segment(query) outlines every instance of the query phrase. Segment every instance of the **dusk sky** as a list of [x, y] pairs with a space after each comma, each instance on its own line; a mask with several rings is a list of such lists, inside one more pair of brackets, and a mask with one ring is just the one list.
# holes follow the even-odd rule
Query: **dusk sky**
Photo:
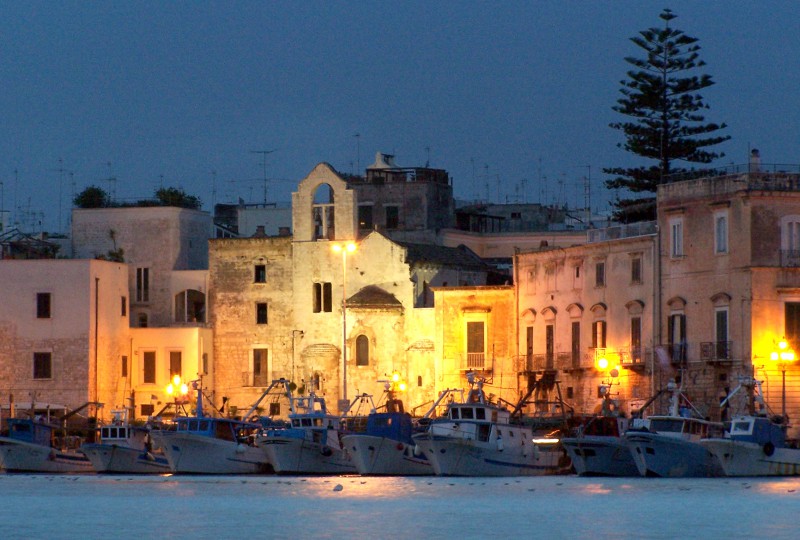
[[432, 166], [450, 171], [457, 199], [488, 199], [498, 202], [544, 202], [583, 206], [585, 177], [590, 179], [592, 209], [607, 210], [614, 194], [604, 188], [602, 168], [639, 163], [617, 147], [624, 137], [607, 124], [624, 118], [612, 111], [628, 66], [624, 56], [642, 56], [628, 38], [651, 26], [663, 26], [658, 14], [667, 6], [679, 16], [672, 25], [701, 40], [701, 57], [717, 85], [701, 92], [709, 106], [707, 121], [726, 122], [731, 140], [715, 149], [726, 154], [716, 165], [747, 163], [750, 148], [759, 148], [764, 163], [800, 164], [800, 3], [795, 1], [653, 2], [559, 1], [513, 2], [421, 1], [365, 2], [172, 2], [0, 1], [0, 112], [0, 203], [26, 231], [66, 229], [73, 193], [97, 184], [124, 201], [151, 197], [158, 186], [179, 187], [201, 198], [207, 211], [214, 202], [264, 202], [264, 160], [266, 156], [267, 200], [286, 202], [299, 181], [320, 161], [344, 172], [364, 171], [378, 151], [394, 154], [400, 166]]

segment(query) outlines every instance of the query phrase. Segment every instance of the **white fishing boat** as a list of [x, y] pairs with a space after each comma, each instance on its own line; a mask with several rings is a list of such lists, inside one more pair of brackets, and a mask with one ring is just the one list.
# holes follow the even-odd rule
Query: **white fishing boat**
[[455, 401], [448, 404], [445, 416], [432, 420], [427, 431], [413, 435], [413, 439], [420, 450], [430, 461], [436, 475], [447, 476], [528, 476], [560, 473], [564, 468], [564, 454], [558, 438], [548, 437], [535, 437], [531, 426], [512, 422], [512, 413], [505, 407], [488, 401], [483, 391], [483, 380], [476, 380], [471, 373], [467, 375], [471, 386], [466, 400]]
[[91, 462], [79, 449], [84, 440], [85, 432], [81, 435], [75, 430], [66, 428], [68, 419], [87, 407], [102, 405], [90, 402], [56, 419], [51, 418], [49, 414], [32, 415], [28, 418], [9, 418], [8, 423], [8, 435], [0, 438], [0, 468], [8, 472], [78, 473], [94, 472]]
[[[692, 412], [697, 413], [674, 382], [670, 381], [668, 388], [671, 394], [669, 415], [655, 415], [649, 417], [649, 426], [638, 429], [629, 429], [624, 436], [631, 449], [634, 460], [641, 476], [668, 477], [716, 477], [724, 475], [719, 460], [700, 443], [702, 439], [721, 435], [723, 431], [723, 424], [692, 416]], [[681, 398], [686, 403], [687, 407], [680, 408]]]
[[[568, 454], [576, 473], [581, 476], [639, 476], [640, 474], [629, 445], [623, 436], [631, 426], [631, 420], [620, 415], [618, 405], [611, 397], [611, 383], [601, 387], [603, 392], [603, 399], [599, 415], [590, 418], [576, 429], [574, 435], [562, 438], [561, 443]], [[647, 427], [648, 421], [641, 418], [633, 418], [633, 426], [637, 428]], [[649, 400], [640, 410], [640, 415], [642, 410], [652, 402], [660, 393]]]
[[257, 440], [264, 455], [277, 474], [340, 474], [357, 473], [356, 469], [341, 441], [339, 434], [342, 418], [328, 412], [324, 398], [316, 396], [312, 391], [309, 396], [291, 398], [291, 411], [289, 415], [289, 426], [264, 430]]
[[[410, 415], [404, 411], [402, 400], [395, 398], [396, 394], [390, 383], [387, 383], [385, 404], [367, 416], [366, 428], [363, 432], [343, 434], [341, 439], [358, 473], [364, 475], [382, 475], [401, 476], [434, 475], [432, 465], [423, 453], [419, 452], [412, 438], [415, 429], [419, 429]], [[423, 418], [427, 419], [441, 399], [441, 397]]]
[[169, 464], [163, 452], [154, 448], [150, 437], [151, 425], [136, 426], [128, 422], [128, 409], [121, 409], [112, 411], [113, 418], [112, 422], [99, 428], [100, 438], [98, 442], [81, 445], [81, 450], [91, 462], [95, 472], [104, 473], [137, 474], [167, 473], [171, 472]]
[[[701, 444], [718, 459], [726, 476], [800, 476], [800, 449], [796, 445], [796, 441], [787, 441], [786, 434], [788, 425], [784, 416], [768, 416], [761, 392], [760, 381], [751, 378], [743, 381], [738, 388], [748, 388], [759, 405], [757, 414], [753, 403], [750, 407], [752, 414], [737, 415], [733, 417], [723, 437], [702, 439]], [[723, 407], [730, 399], [733, 393], [722, 403]]]
[[[175, 418], [175, 430], [152, 430], [151, 435], [155, 446], [162, 449], [173, 473], [188, 474], [242, 474], [269, 473], [274, 472], [262, 450], [256, 443], [256, 435], [263, 426], [260, 422], [205, 416], [202, 403], [202, 393], [199, 382], [195, 381], [194, 386], [197, 391], [196, 415]], [[244, 417], [251, 420], [259, 402], [276, 387], [283, 385], [287, 382], [282, 379], [272, 383], [259, 400]]]

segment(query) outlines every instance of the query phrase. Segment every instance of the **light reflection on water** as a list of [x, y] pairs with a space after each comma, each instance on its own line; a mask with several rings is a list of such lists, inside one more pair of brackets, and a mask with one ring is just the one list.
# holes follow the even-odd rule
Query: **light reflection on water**
[[562, 538], [613, 537], [640, 538], [742, 538], [749, 537], [796, 538], [795, 514], [800, 505], [800, 479], [656, 479], [634, 478], [604, 479], [567, 476], [524, 478], [420, 478], [231, 476], [163, 476], [159, 477], [20, 475], [0, 475], [0, 518], [3, 538], [211, 538], [295, 538], [299, 536], [373, 538], [419, 538], [507, 536]]

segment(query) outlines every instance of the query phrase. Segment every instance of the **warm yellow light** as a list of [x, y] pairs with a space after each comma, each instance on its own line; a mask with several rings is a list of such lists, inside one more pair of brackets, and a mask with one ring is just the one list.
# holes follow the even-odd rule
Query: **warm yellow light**
[[778, 342], [778, 346], [781, 351], [786, 350], [788, 347], [788, 343], [784, 340], [783, 339]]
[[401, 392], [405, 392], [407, 388], [407, 387], [406, 383], [400, 383], [399, 385], [399, 389]]
[[597, 367], [601, 370], [605, 370], [607, 369], [609, 365], [608, 360], [604, 357], [602, 357], [597, 360]]
[[187, 384], [183, 383], [185, 384], [181, 384], [180, 388], [181, 394], [185, 395], [186, 394], [188, 393], [188, 388]]
[[398, 382], [400, 378], [399, 374], [397, 373], [393, 373], [392, 377], [392, 381], [394, 382]]
[[172, 380], [172, 384], [176, 387], [179, 387], [181, 383], [181, 379], [180, 375], [175, 374]]
[[779, 359], [779, 353], [774, 351], [770, 353], [770, 359], [773, 361], [778, 361]]
[[780, 356], [780, 360], [786, 362], [791, 362], [795, 360], [795, 353], [792, 351], [782, 351], [779, 356]]
[[340, 244], [336, 243], [331, 245], [332, 250], [337, 253], [345, 251], [353, 253], [357, 248], [355, 243], [350, 242], [345, 244]]
[[168, 395], [172, 395], [174, 391], [174, 388], [172, 384], [169, 384], [166, 388], [166, 392]]
[[338, 244], [333, 244], [331, 247], [332, 250], [337, 253], [342, 251], [342, 246]]
[[352, 243], [348, 243], [346, 246], [347, 251], [350, 252], [354, 252], [356, 249], [356, 244]]

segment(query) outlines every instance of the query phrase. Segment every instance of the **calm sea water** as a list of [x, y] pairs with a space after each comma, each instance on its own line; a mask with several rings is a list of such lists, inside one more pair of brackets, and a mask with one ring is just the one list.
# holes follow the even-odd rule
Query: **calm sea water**
[[232, 476], [73, 476], [0, 474], [0, 539], [53, 538], [66, 539], [121, 538], [339, 538], [400, 539], [505, 537], [510, 538], [797, 538], [800, 534], [800, 479], [596, 479], [567, 476], [524, 478], [411, 478]]

